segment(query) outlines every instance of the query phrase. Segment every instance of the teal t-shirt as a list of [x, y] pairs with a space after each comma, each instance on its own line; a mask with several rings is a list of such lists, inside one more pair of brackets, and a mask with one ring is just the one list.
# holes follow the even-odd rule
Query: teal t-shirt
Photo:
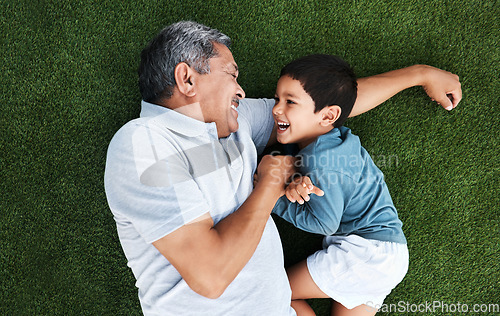
[[407, 243], [402, 230], [402, 223], [399, 219], [382, 173], [362, 146], [358, 137], [352, 134], [349, 128], [340, 127], [320, 136], [312, 143], [300, 151], [298, 155], [301, 159], [300, 170], [301, 174], [309, 176], [313, 184], [325, 192], [324, 196], [310, 195], [310, 200], [304, 204], [292, 203], [283, 195], [274, 206], [273, 212], [303, 230], [314, 233], [326, 235], [340, 235], [344, 236], [354, 234], [369, 239], [402, 243]]

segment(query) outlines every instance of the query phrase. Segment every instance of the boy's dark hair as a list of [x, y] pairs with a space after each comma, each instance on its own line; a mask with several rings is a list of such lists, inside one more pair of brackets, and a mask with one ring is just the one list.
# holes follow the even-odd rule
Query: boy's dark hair
[[291, 62], [281, 69], [280, 77], [286, 75], [296, 80], [300, 81], [303, 88], [311, 97], [315, 104], [315, 113], [327, 106], [334, 105], [338, 105], [341, 109], [341, 115], [334, 124], [334, 127], [341, 127], [351, 112], [357, 96], [357, 79], [352, 69], [347, 62], [336, 56], [321, 54], [315, 54], [302, 57]]

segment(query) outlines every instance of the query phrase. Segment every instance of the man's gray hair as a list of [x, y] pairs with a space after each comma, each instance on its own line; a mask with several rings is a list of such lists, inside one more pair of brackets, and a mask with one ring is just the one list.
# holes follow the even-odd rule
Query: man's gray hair
[[143, 100], [147, 102], [155, 103], [162, 99], [167, 99], [171, 97], [176, 84], [174, 74], [175, 67], [180, 63], [184, 62], [195, 69], [199, 74], [205, 74], [210, 72], [209, 59], [217, 55], [217, 51], [214, 48], [214, 43], [219, 43], [229, 47], [230, 43], [230, 38], [219, 31], [198, 23], [190, 21], [182, 21], [170, 25], [165, 28], [153, 39], [141, 53], [141, 60], [139, 68], [139, 87]]

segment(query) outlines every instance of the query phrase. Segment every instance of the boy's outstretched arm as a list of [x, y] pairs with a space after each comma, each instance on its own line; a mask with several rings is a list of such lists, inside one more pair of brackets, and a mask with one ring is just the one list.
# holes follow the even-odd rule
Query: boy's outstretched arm
[[369, 111], [401, 91], [414, 86], [422, 86], [431, 99], [439, 104], [444, 108], [451, 111], [460, 101], [462, 97], [461, 85], [458, 76], [449, 72], [433, 67], [426, 65], [415, 65], [412, 66], [364, 78], [358, 78], [358, 95], [350, 117], [356, 116], [365, 112]]

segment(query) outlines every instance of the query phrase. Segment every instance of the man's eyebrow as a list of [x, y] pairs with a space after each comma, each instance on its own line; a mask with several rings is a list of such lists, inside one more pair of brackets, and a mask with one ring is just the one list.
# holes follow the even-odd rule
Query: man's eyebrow
[[[229, 63], [231, 64], [228, 64], [228, 69], [231, 71], [233, 71], [237, 73], [239, 72], [239, 69], [237, 65], [233, 63]], [[230, 69], [231, 68], [233, 69]]]

